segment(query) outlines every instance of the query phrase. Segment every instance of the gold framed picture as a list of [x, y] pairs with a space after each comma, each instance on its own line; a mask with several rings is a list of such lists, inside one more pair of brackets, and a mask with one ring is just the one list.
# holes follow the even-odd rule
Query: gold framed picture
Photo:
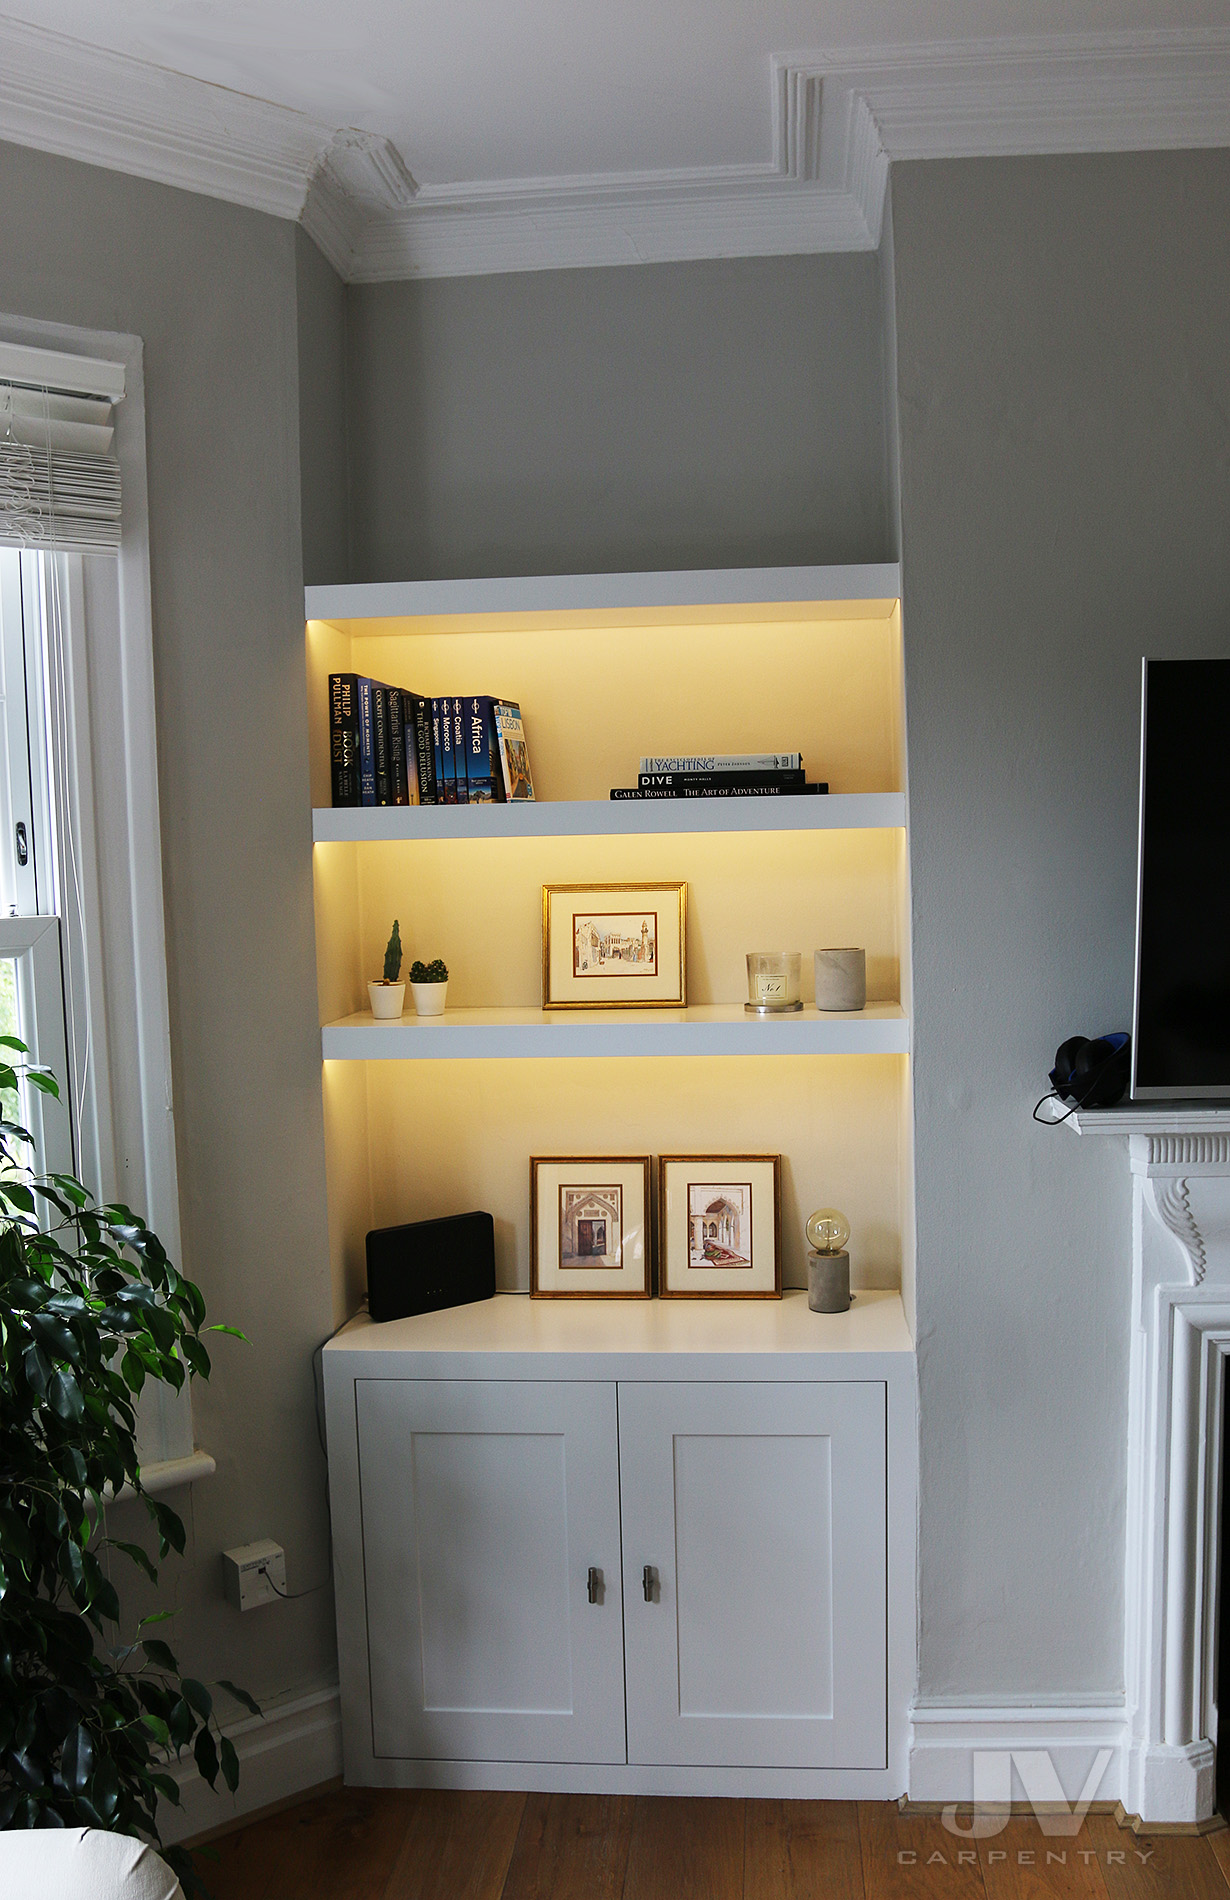
[[659, 1293], [661, 1298], [781, 1298], [782, 1285], [780, 1226], [780, 1155], [694, 1155], [659, 1157]]
[[553, 884], [542, 887], [542, 996], [544, 1009], [604, 1009], [686, 1006], [686, 883], [619, 883], [603, 885]]
[[651, 1293], [650, 1184], [651, 1159], [647, 1156], [590, 1157], [532, 1157], [530, 1163], [531, 1241], [531, 1296], [535, 1298], [648, 1299]]

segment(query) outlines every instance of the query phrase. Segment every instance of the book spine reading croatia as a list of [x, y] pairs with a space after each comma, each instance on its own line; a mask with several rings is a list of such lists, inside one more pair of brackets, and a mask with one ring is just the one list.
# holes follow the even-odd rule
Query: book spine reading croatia
[[515, 802], [535, 799], [520, 706], [490, 695], [429, 697], [360, 675], [345, 673], [329, 676], [330, 761], [332, 805], [341, 806]]
[[663, 755], [641, 758], [636, 786], [611, 788], [610, 800], [682, 799], [814, 795], [828, 793], [828, 784], [807, 781], [800, 752], [739, 755]]

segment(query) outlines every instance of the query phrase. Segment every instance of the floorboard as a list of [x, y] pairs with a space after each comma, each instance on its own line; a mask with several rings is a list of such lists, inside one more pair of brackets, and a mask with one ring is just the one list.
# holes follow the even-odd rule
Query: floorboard
[[623, 1900], [742, 1900], [743, 1884], [745, 1801], [739, 1799], [725, 1800], [637, 1797]]
[[633, 1797], [532, 1794], [528, 1796], [501, 1900], [621, 1900], [625, 1885], [635, 1807]]
[[306, 1895], [318, 1900], [384, 1900], [388, 1881], [404, 1840], [417, 1794], [374, 1790], [340, 1790], [258, 1821], [203, 1848], [194, 1857], [202, 1878], [215, 1900], [281, 1900]]
[[1095, 1847], [1109, 1900], [1227, 1900], [1227, 1885], [1207, 1837], [1139, 1836], [1120, 1828], [1109, 1815], [1090, 1815], [1083, 1827], [1079, 1845]]
[[[423, 1790], [416, 1794], [402, 1844], [382, 1894], [382, 1900], [501, 1900], [527, 1798], [525, 1793]], [[317, 1887], [311, 1900], [333, 1900]]]
[[895, 1803], [866, 1802], [858, 1804], [865, 1900], [938, 1900], [938, 1896], [951, 1896], [953, 1900], [982, 1900], [985, 1891], [976, 1843], [955, 1836], [944, 1828], [941, 1817], [928, 1815], [901, 1815]]
[[975, 1841], [948, 1831], [939, 1815], [900, 1814], [895, 1804], [418, 1791], [338, 1790], [247, 1825], [214, 1844], [217, 1859], [200, 1858], [199, 1869], [214, 1900], [941, 1900], [1230, 1900], [1230, 1831], [1205, 1837], [1137, 1836], [1104, 1815], [1089, 1816], [1075, 1837], [1044, 1834], [1035, 1819], [1016, 1816], [996, 1835]]
[[858, 1808], [855, 1803], [796, 1800], [754, 1800], [746, 1803], [743, 1900], [800, 1900], [812, 1896], [823, 1896], [823, 1900], [864, 1900]]

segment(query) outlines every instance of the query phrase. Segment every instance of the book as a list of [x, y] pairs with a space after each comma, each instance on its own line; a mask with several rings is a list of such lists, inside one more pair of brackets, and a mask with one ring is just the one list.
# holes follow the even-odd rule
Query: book
[[451, 701], [454, 776], [456, 787], [456, 803], [468, 803], [467, 753], [464, 724], [463, 700], [455, 696]]
[[372, 716], [374, 763], [375, 803], [380, 807], [394, 803], [391, 774], [390, 737], [388, 714], [389, 689], [382, 682], [372, 681]]
[[390, 803], [403, 807], [409, 802], [405, 750], [402, 690], [392, 687], [386, 687], [386, 698], [388, 734], [389, 774], [391, 792]]
[[478, 695], [465, 700], [466, 771], [469, 802], [504, 802], [504, 789], [494, 717], [494, 702], [491, 696]]
[[789, 790], [802, 788], [805, 782], [805, 773], [800, 769], [796, 771], [767, 772], [659, 773], [642, 772], [638, 778], [638, 786], [644, 789], [670, 789], [726, 787], [751, 790], [772, 789]]
[[534, 801], [535, 797], [527, 746], [520, 708], [517, 703], [498, 700], [493, 703], [501, 772], [506, 799], [510, 802]]
[[375, 753], [374, 744], [372, 692], [374, 681], [364, 676], [357, 676], [356, 682], [359, 718], [360, 803], [364, 806], [376, 805]]
[[638, 768], [640, 773], [680, 772], [694, 773], [801, 770], [803, 762], [801, 752], [758, 754], [665, 755], [642, 757]]
[[445, 786], [442, 743], [442, 724], [440, 712], [441, 701], [436, 696], [430, 700], [430, 714], [433, 767], [435, 782], [435, 803], [440, 804], [447, 802]]
[[329, 681], [331, 792], [333, 806], [358, 806], [360, 802], [358, 680], [355, 674], [330, 674]]
[[399, 788], [402, 794], [400, 802], [409, 805], [420, 804], [420, 797], [414, 703], [415, 695], [405, 689], [396, 689], [400, 727], [400, 740], [397, 757]]
[[457, 798], [454, 758], [453, 754], [451, 700], [442, 696], [437, 702], [439, 720], [443, 794], [443, 803], [451, 805], [456, 804]]
[[773, 785], [729, 786], [690, 786], [660, 789], [637, 787], [611, 788], [609, 795], [611, 800], [705, 799], [774, 796], [780, 797], [825, 795], [828, 791], [828, 783], [804, 783], [790, 786]]
[[408, 779], [413, 785], [409, 802], [424, 805], [435, 803], [434, 786], [435, 779], [431, 740], [430, 699], [402, 688], [406, 756]]

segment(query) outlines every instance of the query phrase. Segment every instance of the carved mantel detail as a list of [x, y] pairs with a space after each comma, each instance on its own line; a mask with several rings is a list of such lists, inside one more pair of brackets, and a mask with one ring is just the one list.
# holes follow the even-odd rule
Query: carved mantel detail
[[1230, 1354], [1230, 1109], [1133, 1105], [1116, 1109], [1078, 1112], [1065, 1123], [1074, 1133], [1126, 1136], [1133, 1195], [1132, 1344], [1129, 1379], [1127, 1536], [1125, 1586], [1125, 1671], [1130, 1732], [1122, 1795], [1125, 1808], [1152, 1823], [1201, 1821], [1212, 1815], [1214, 1792], [1214, 1620], [1220, 1540], [1223, 1367]]
[[1207, 1254], [1204, 1242], [1191, 1209], [1189, 1184], [1186, 1178], [1151, 1180], [1149, 1197], [1157, 1217], [1178, 1242], [1188, 1260], [1193, 1284], [1203, 1284], [1207, 1268]]

